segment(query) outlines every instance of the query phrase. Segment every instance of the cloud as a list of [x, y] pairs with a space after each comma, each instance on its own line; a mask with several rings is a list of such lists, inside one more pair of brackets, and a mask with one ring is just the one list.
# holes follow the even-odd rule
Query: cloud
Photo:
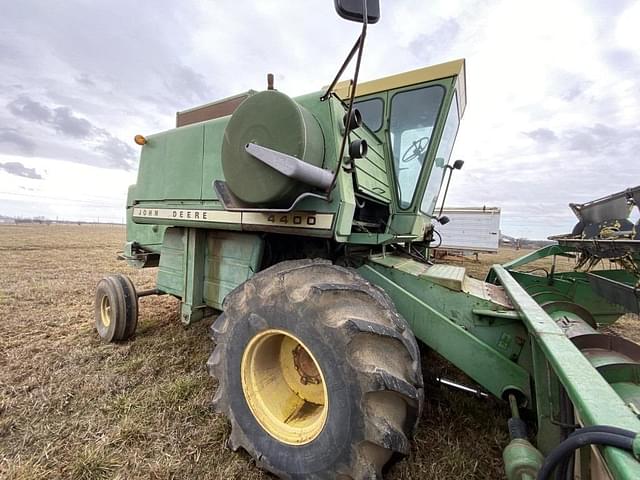
[[10, 112], [16, 116], [25, 120], [39, 123], [49, 125], [54, 128], [57, 132], [75, 138], [87, 138], [97, 130], [89, 121], [83, 118], [76, 116], [69, 107], [59, 107], [51, 108], [25, 96], [21, 96], [8, 104], [7, 106]]
[[440, 22], [440, 24], [430, 31], [430, 33], [420, 35], [409, 43], [409, 50], [417, 57], [423, 60], [432, 57], [442, 50], [449, 48], [458, 36], [461, 30], [460, 24], [454, 18], [446, 18]]
[[25, 96], [22, 96], [10, 102], [7, 106], [8, 110], [16, 116], [29, 121], [33, 121], [41, 123], [45, 123], [51, 121], [53, 113], [49, 108]]
[[97, 85], [96, 84], [90, 77], [87, 73], [82, 73], [76, 77], [75, 80], [77, 83], [85, 87], [94, 87]]
[[[468, 105], [452, 158], [464, 158], [466, 167], [454, 176], [447, 203], [452, 206], [494, 205], [503, 207], [503, 220], [509, 234], [541, 237], [567, 229], [575, 222], [566, 203], [588, 200], [622, 189], [640, 177], [638, 119], [640, 115], [640, 52], [637, 47], [640, 4], [631, 0], [604, 2], [597, 0], [510, 2], [499, 0], [396, 0], [383, 8], [381, 21], [369, 27], [360, 78], [367, 80], [461, 57], [467, 58]], [[293, 96], [314, 91], [329, 83], [358, 34], [358, 25], [338, 19], [331, 2], [314, 2], [312, 13], [306, 2], [235, 0], [213, 10], [206, 0], [142, 0], [133, 7], [126, 0], [49, 2], [25, 1], [3, 4], [0, 31], [9, 32], [0, 43], [0, 107], [0, 145], [0, 152], [35, 161], [36, 156], [65, 171], [58, 177], [47, 167], [47, 179], [68, 177], [69, 161], [84, 172], [101, 171], [84, 165], [104, 167], [116, 178], [130, 179], [138, 148], [128, 142], [136, 133], [149, 134], [173, 128], [175, 112], [247, 90], [265, 88], [265, 73], [275, 72], [277, 89]], [[66, 183], [64, 190], [79, 188]]]
[[173, 92], [174, 96], [183, 99], [186, 105], [197, 105], [211, 100], [212, 96], [212, 89], [208, 84], [205, 77], [188, 66], [177, 64], [170, 70], [171, 74], [166, 76], [165, 85], [168, 92]]
[[110, 165], [115, 168], [131, 169], [132, 163], [136, 156], [136, 151], [129, 145], [105, 132], [103, 132], [102, 139], [95, 147], [95, 151], [96, 151], [102, 154], [111, 161]]
[[0, 128], [0, 149], [2, 149], [3, 143], [10, 151], [15, 147], [17, 147], [19, 153], [22, 153], [28, 155], [33, 152], [35, 145], [30, 139], [18, 132], [18, 130], [11, 128]]
[[44, 179], [41, 175], [37, 173], [35, 168], [29, 168], [25, 167], [22, 163], [18, 162], [7, 162], [5, 163], [0, 163], [0, 169], [4, 170], [9, 174], [21, 177], [32, 179]]
[[65, 135], [76, 138], [86, 138], [93, 134], [97, 129], [88, 120], [75, 116], [69, 107], [58, 107], [53, 110], [53, 116], [51, 122], [56, 131]]
[[[7, 106], [8, 110], [17, 118], [28, 123], [22, 132], [17, 129], [3, 129], [0, 133], [0, 149], [3, 143], [10, 144], [4, 153], [15, 153], [15, 146], [19, 147], [21, 153], [28, 156], [37, 154], [64, 159], [114, 168], [131, 169], [134, 165], [136, 154], [134, 149], [104, 129], [96, 126], [88, 120], [77, 115], [67, 106], [49, 106], [23, 95], [10, 102]], [[41, 125], [71, 140], [82, 140], [82, 144], [72, 143], [68, 144], [66, 148], [59, 148], [52, 146], [41, 140], [41, 136], [35, 133], [32, 128], [28, 128], [29, 122]], [[97, 153], [99, 157], [88, 155], [69, 155], [70, 148], [77, 151], [79, 147]]]
[[599, 166], [595, 160], [599, 158], [621, 159], [630, 158], [640, 149], [640, 127], [623, 127], [615, 128], [599, 123], [594, 125], [569, 128], [556, 132], [546, 128], [541, 128], [523, 133], [528, 137], [538, 143], [547, 145], [551, 143], [557, 142], [556, 149], [560, 151], [576, 153], [592, 160], [594, 164]]
[[553, 142], [557, 140], [557, 136], [552, 130], [545, 128], [540, 128], [535, 130], [527, 132], [524, 132], [525, 135], [537, 142], [546, 143]]

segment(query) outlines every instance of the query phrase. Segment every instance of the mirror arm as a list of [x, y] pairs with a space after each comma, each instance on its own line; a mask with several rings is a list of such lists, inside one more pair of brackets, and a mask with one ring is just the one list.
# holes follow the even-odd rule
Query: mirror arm
[[325, 101], [330, 96], [331, 92], [337, 83], [347, 67], [360, 46], [361, 42], [360, 35], [356, 41], [354, 45], [338, 72], [332, 82], [327, 89], [327, 91], [321, 96], [320, 100]]
[[441, 205], [438, 217], [442, 216], [443, 210], [445, 204], [446, 198], [448, 191], [451, 178], [453, 171], [453, 167], [449, 166], [448, 164], [445, 168], [450, 171], [449, 172], [449, 176], [448, 177], [446, 186]]
[[[328, 197], [335, 186], [341, 168], [347, 140], [349, 136], [353, 107], [353, 103], [357, 87], [360, 68], [364, 44], [366, 36], [368, 20], [367, 5], [367, 0], [363, 0], [363, 22], [362, 31], [357, 43], [358, 47], [358, 55], [357, 55], [352, 88], [350, 93], [350, 97], [347, 114], [347, 120], [345, 127], [345, 131], [343, 136], [337, 164], [332, 182], [327, 190]], [[330, 93], [330, 90], [326, 93]]]

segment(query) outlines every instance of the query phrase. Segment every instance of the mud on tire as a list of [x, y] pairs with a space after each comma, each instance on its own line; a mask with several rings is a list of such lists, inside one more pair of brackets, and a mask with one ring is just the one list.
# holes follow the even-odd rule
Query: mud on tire
[[[232, 449], [243, 448], [256, 459], [259, 466], [283, 478], [348, 478], [359, 479], [382, 478], [382, 468], [393, 458], [406, 454], [422, 408], [423, 388], [419, 351], [414, 337], [404, 319], [400, 317], [388, 296], [354, 272], [322, 260], [294, 260], [280, 263], [259, 273], [229, 294], [225, 300], [224, 311], [212, 325], [211, 332], [216, 345], [208, 361], [209, 370], [219, 383], [213, 402], [214, 409], [228, 416], [232, 427], [229, 443]], [[326, 418], [322, 428], [311, 440], [298, 444], [287, 443], [261, 426], [245, 396], [243, 376], [247, 368], [243, 358], [247, 346], [270, 331], [286, 332], [304, 344], [322, 373], [327, 395]]]

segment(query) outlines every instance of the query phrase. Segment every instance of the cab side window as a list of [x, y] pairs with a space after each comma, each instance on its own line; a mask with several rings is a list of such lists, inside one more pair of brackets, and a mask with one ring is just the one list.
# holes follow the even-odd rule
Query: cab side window
[[372, 99], [356, 102], [354, 102], [354, 108], [357, 108], [361, 113], [364, 123], [371, 131], [376, 132], [381, 129], [383, 123], [384, 105], [383, 100], [379, 98], [372, 98]]

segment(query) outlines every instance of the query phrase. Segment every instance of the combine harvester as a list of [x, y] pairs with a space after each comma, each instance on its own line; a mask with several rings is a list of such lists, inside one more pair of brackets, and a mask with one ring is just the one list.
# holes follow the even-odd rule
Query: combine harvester
[[[221, 309], [210, 330], [216, 344], [207, 364], [218, 384], [212, 404], [231, 421], [230, 447], [249, 451], [259, 466], [283, 478], [381, 478], [385, 466], [409, 452], [411, 439], [422, 410], [424, 389], [418, 340], [439, 353], [506, 404], [512, 413], [508, 428], [512, 438], [503, 454], [508, 479], [591, 478], [640, 479], [640, 425], [640, 350], [636, 344], [598, 331], [628, 311], [638, 312], [639, 249], [638, 228], [626, 221], [631, 207], [639, 205], [638, 188], [598, 201], [573, 207], [581, 220], [572, 235], [557, 238], [559, 243], [504, 266], [494, 266], [485, 282], [468, 277], [463, 267], [429, 263], [427, 251], [434, 237], [435, 206], [466, 101], [464, 60], [460, 60], [358, 84], [358, 74], [367, 27], [379, 19], [378, 1], [335, 0], [339, 15], [362, 23], [362, 33], [329, 88], [293, 99], [275, 89], [244, 94], [177, 115], [180, 128], [135, 139], [142, 147], [137, 184], [130, 187], [127, 204], [127, 241], [122, 255], [132, 267], [158, 267], [156, 289], [138, 292], [125, 275], [106, 276], [97, 286], [96, 327], [103, 341], [123, 341], [132, 337], [136, 328], [139, 296], [167, 293], [181, 299], [181, 319], [186, 325]], [[580, 271], [536, 275], [515, 270], [529, 262], [549, 255], [578, 256]], [[624, 269], [589, 271], [602, 258], [616, 260]], [[353, 82], [337, 82], [353, 56], [357, 58]]]

